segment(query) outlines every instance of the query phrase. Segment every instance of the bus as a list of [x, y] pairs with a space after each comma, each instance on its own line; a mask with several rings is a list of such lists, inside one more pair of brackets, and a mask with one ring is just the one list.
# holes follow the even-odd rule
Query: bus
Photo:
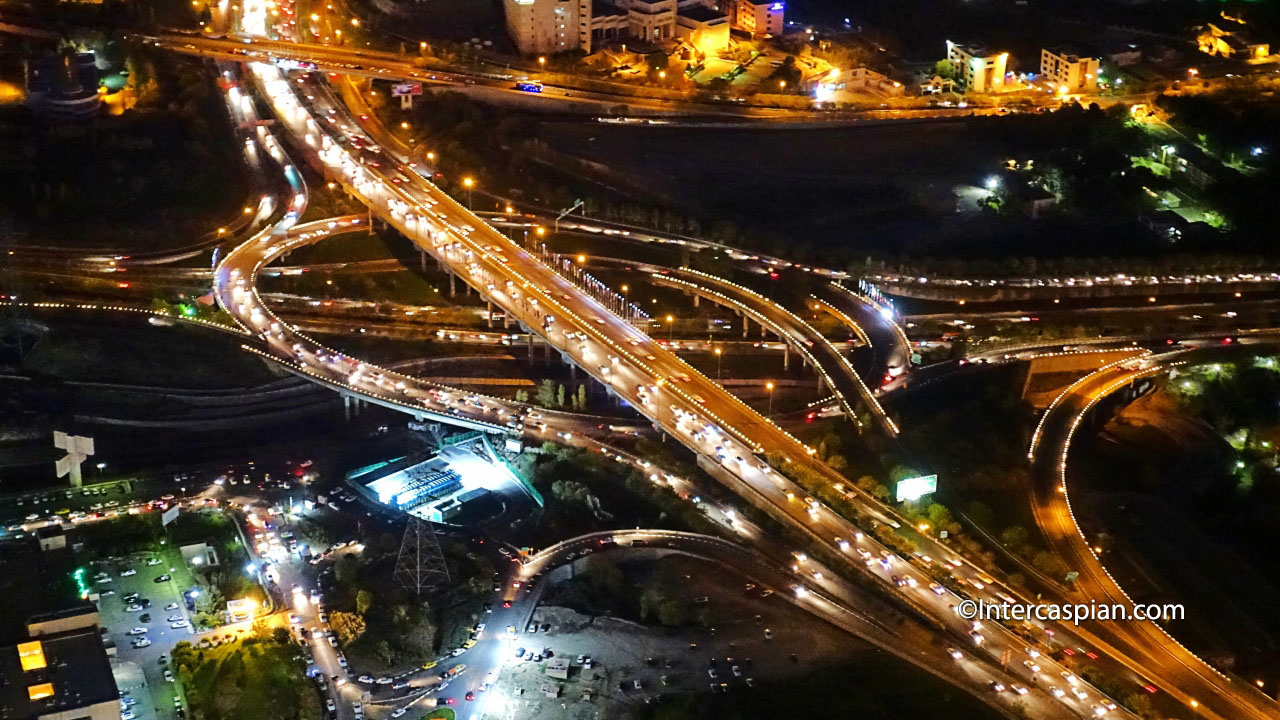
[[543, 89], [543, 84], [539, 81], [518, 81], [515, 86], [515, 89], [526, 92], [540, 93]]

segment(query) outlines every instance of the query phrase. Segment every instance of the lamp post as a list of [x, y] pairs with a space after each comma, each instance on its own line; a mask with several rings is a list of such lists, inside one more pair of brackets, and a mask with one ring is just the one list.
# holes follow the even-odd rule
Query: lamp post
[[718, 347], [713, 350], [717, 360], [717, 383], [721, 382], [721, 371], [722, 349]]
[[628, 299], [629, 285], [623, 283], [620, 288], [623, 295], [623, 319], [629, 321], [629, 306]]
[[669, 314], [665, 317], [669, 328], [668, 339], [670, 345], [672, 339], [674, 320], [673, 315]]
[[475, 183], [474, 179], [468, 176], [463, 179], [464, 186], [468, 191], [468, 209], [473, 209], [473, 190]]
[[775, 384], [772, 380], [766, 383], [766, 388], [769, 394], [768, 398], [768, 409], [767, 414], [770, 415], [772, 414], [772, 406]]
[[103, 471], [106, 466], [106, 462], [100, 462], [95, 465], [98, 471], [99, 482], [101, 482], [103, 475]]

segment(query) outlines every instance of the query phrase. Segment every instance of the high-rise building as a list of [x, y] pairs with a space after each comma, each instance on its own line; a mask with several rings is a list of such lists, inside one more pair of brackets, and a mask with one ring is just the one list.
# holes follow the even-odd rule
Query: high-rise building
[[1100, 66], [1099, 58], [1084, 57], [1065, 49], [1047, 49], [1042, 49], [1040, 65], [1040, 77], [1041, 81], [1052, 86], [1055, 92], [1062, 94], [1073, 93], [1089, 93], [1097, 91]]
[[1005, 75], [1007, 70], [1008, 52], [997, 53], [981, 46], [957, 43], [947, 40], [947, 58], [955, 68], [957, 82], [966, 92], [981, 93], [999, 92], [1004, 89]]
[[504, 0], [508, 32], [521, 54], [528, 55], [555, 53], [577, 49], [579, 39], [578, 24], [579, 8], [582, 1], [590, 5], [590, 0]]

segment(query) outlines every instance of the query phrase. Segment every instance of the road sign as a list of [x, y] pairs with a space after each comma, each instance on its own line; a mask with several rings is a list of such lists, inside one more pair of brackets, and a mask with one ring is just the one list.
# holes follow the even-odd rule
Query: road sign
[[421, 83], [403, 83], [392, 86], [392, 97], [417, 96], [422, 96], [423, 88]]
[[916, 500], [925, 495], [935, 492], [937, 488], [937, 474], [908, 478], [898, 482], [896, 486], [896, 498], [898, 502]]

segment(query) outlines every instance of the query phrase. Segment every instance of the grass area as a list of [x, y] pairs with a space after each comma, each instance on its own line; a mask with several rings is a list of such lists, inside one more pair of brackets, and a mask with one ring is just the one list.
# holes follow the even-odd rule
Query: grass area
[[230, 720], [247, 717], [263, 718], [267, 720], [319, 720], [323, 713], [319, 692], [305, 676], [306, 661], [301, 648], [290, 642], [286, 630], [263, 637], [256, 637], [224, 644], [215, 648], [197, 649], [187, 642], [179, 643], [173, 650], [172, 663], [182, 684], [190, 709], [192, 720]]
[[450, 708], [437, 708], [430, 713], [422, 717], [420, 720], [455, 720], [456, 714], [454, 710]]
[[709, 606], [695, 604], [688, 592], [688, 583], [684, 567], [670, 563], [644, 563], [618, 564], [599, 557], [583, 572], [566, 581], [549, 588], [543, 603], [567, 607], [589, 615], [613, 617], [671, 628], [680, 627], [696, 623], [704, 627], [714, 625], [715, 615]]
[[62, 323], [52, 326], [39, 338], [22, 359], [18, 369], [24, 372], [65, 381], [87, 381], [194, 389], [210, 389], [246, 387], [270, 381], [279, 376], [256, 356], [241, 351], [233, 338], [195, 327], [180, 325], [169, 327], [152, 326], [136, 321], [130, 322], [109, 320], [97, 323]]
[[656, 706], [644, 706], [638, 710], [638, 717], [648, 720], [683, 720], [697, 718], [716, 718], [720, 720], [753, 720], [762, 716], [762, 708], [785, 708], [785, 715], [810, 720], [845, 720], [849, 718], [907, 718], [942, 717], [981, 720], [999, 718], [999, 714], [971, 696], [892, 657], [876, 652], [842, 664], [823, 668], [794, 680], [758, 681], [758, 688], [737, 690], [727, 695], [696, 694], [671, 698]]

